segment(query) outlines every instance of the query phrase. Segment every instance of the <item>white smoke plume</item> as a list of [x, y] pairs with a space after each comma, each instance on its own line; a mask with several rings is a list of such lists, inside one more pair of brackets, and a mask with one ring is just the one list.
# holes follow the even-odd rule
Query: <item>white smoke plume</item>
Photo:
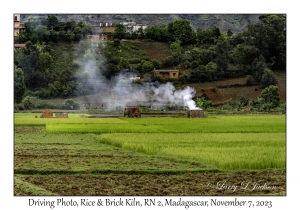
[[94, 54], [95, 50], [95, 46], [91, 45], [91, 48], [85, 50], [84, 54], [82, 50], [86, 43], [82, 43], [79, 55], [84, 55], [77, 58], [77, 64], [80, 70], [77, 75], [77, 82], [82, 85], [77, 90], [87, 91], [89, 90], [96, 96], [88, 101], [84, 100], [80, 103], [91, 103], [96, 105], [104, 104], [108, 107], [124, 106], [131, 105], [138, 105], [142, 103], [155, 104], [158, 106], [164, 106], [168, 104], [183, 106], [189, 109], [200, 109], [192, 98], [195, 96], [195, 88], [187, 87], [182, 90], [176, 90], [172, 83], [161, 84], [148, 82], [142, 83], [133, 82], [138, 79], [139, 72], [134, 70], [124, 70], [112, 80], [108, 82], [102, 75], [103, 69], [99, 68], [100, 64], [105, 62], [105, 57], [98, 54]]
[[181, 90], [176, 90], [172, 83], [169, 82], [165, 84], [150, 83], [138, 84], [133, 83], [130, 78], [136, 78], [136, 75], [132, 74], [125, 75], [121, 73], [116, 79], [116, 83], [114, 87], [113, 86], [113, 91], [116, 95], [115, 100], [122, 106], [138, 104], [139, 102], [152, 103], [158, 103], [162, 105], [167, 104], [178, 105], [187, 107], [189, 109], [200, 109], [196, 104], [193, 98], [195, 94], [195, 89], [188, 86]]

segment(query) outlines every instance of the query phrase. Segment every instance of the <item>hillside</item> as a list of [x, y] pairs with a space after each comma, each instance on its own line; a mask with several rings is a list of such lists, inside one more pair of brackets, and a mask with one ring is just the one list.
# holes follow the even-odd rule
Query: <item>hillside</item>
[[[64, 15], [48, 16], [44, 15], [23, 16], [23, 21], [30, 20], [26, 31], [17, 36], [16, 40], [20, 43], [26, 43], [25, 48], [15, 49], [15, 77], [20, 79], [16, 85], [25, 86], [27, 90], [21, 89], [15, 100], [17, 102], [16, 109], [23, 109], [27, 107], [25, 96], [31, 96], [42, 99], [51, 99], [64, 100], [68, 98], [76, 98], [76, 102], [90, 106], [110, 106], [120, 107], [120, 104], [135, 104], [152, 102], [166, 104], [166, 98], [159, 98], [166, 93], [174, 93], [174, 87], [178, 90], [183, 90], [186, 86], [193, 87], [197, 92], [188, 95], [198, 97], [204, 96], [212, 101], [213, 105], [221, 105], [229, 99], [243, 105], [246, 99], [253, 102], [253, 106], [260, 110], [268, 110], [279, 104], [279, 100], [285, 102], [286, 98], [285, 57], [286, 17], [282, 15], [263, 15], [259, 16], [262, 22], [255, 25], [249, 25], [256, 17], [252, 15], [182, 15], [178, 14], [168, 15], [157, 15], [155, 20], [152, 15]], [[117, 25], [113, 34], [104, 34], [105, 38], [92, 35], [94, 27], [84, 21], [97, 22], [113, 17], [125, 21], [135, 21], [139, 23], [150, 22], [156, 20], [156, 25], [147, 29], [147, 33], [126, 33], [123, 24]], [[246, 32], [233, 35], [229, 31], [222, 34], [217, 26], [206, 30], [198, 30], [196, 34], [192, 28], [211, 24], [215, 26], [219, 20], [223, 23], [221, 30], [232, 25], [239, 25], [241, 31], [245, 24], [250, 27], [245, 27]], [[279, 88], [280, 96], [276, 93], [276, 102], [269, 102], [265, 99], [257, 98], [263, 89], [276, 84]], [[170, 20], [176, 20], [167, 26], [158, 25], [157, 19]], [[158, 84], [172, 81], [173, 85], [167, 84], [168, 91], [161, 89], [157, 90]], [[38, 104], [34, 107], [50, 106], [51, 104]], [[271, 86], [271, 91], [279, 89]], [[182, 20], [190, 18], [190, 21]], [[152, 92], [158, 95], [152, 96]], [[197, 19], [202, 18], [203, 22]]]
[[[195, 83], [188, 84], [186, 85], [195, 88], [196, 92], [195, 97], [199, 97], [205, 94], [209, 97], [212, 101], [214, 105], [219, 105], [225, 103], [223, 102], [230, 99], [230, 98], [234, 101], [238, 100], [243, 97], [251, 101], [259, 96], [262, 90], [259, 85], [249, 86], [244, 86], [246, 82], [246, 77], [239, 78], [217, 81], [213, 82]], [[279, 89], [280, 101], [286, 102], [286, 73], [280, 71], [275, 73], [276, 78], [278, 81], [277, 85]]]
[[[134, 22], [142, 24], [153, 25], [166, 25], [169, 23], [179, 19], [186, 19], [190, 20], [192, 27], [195, 29], [199, 28], [204, 29], [208, 29], [216, 26], [223, 32], [228, 31], [226, 30], [231, 29], [233, 33], [237, 33], [246, 30], [249, 24], [253, 24], [259, 22], [259, 14], [52, 14], [57, 17], [59, 21], [65, 21], [75, 20], [76, 22], [80, 21], [84, 21], [89, 23], [95, 27], [95, 33], [99, 33], [98, 28], [100, 22]], [[42, 17], [47, 18], [48, 14], [36, 14], [34, 15], [24, 14], [20, 16], [24, 23], [29, 17], [34, 18]]]

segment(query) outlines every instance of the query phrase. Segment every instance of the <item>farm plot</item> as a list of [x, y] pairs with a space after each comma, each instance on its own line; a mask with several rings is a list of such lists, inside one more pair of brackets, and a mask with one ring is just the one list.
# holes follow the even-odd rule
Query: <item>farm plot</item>
[[168, 133], [160, 134], [138, 134], [132, 135], [123, 133], [121, 134], [103, 134], [98, 137], [100, 142], [110, 144], [121, 147], [121, 148], [145, 153], [151, 155], [161, 155], [177, 157], [192, 161], [197, 161], [225, 170], [252, 169], [281, 168], [285, 168], [286, 160], [285, 133], [204, 133], [198, 134], [194, 133], [184, 134], [172, 134]]
[[128, 173], [137, 172], [142, 173], [146, 171], [161, 173], [163, 172], [176, 173], [176, 171], [198, 171], [206, 167], [199, 162], [185, 161], [174, 158], [157, 156], [150, 156], [140, 153], [130, 151], [126, 151], [119, 148], [103, 144], [98, 141], [95, 134], [51, 134], [43, 132], [39, 129], [35, 129], [38, 133], [19, 133], [28, 129], [20, 127], [15, 132], [15, 146], [14, 150], [15, 168], [15, 173], [24, 173], [29, 174], [36, 173], [47, 174], [54, 173], [69, 174], [90, 172], [95, 173], [107, 173], [111, 172], [120, 173]]
[[[86, 174], [64, 175], [53, 174], [49, 175], [15, 175], [15, 195], [54, 195], [77, 196], [233, 196], [256, 195], [271, 195], [282, 196], [286, 195], [286, 172], [277, 170], [267, 170], [259, 172], [242, 172], [220, 173], [214, 173], [208, 172], [204, 173], [158, 174], [117, 174], [113, 173], [107, 174]], [[227, 186], [236, 186], [236, 188], [226, 189], [217, 185], [218, 182], [223, 183]], [[243, 188], [243, 183], [248, 183], [247, 188]], [[257, 187], [266, 185], [263, 189]]]
[[[65, 119], [45, 119], [36, 118], [32, 115], [25, 116], [19, 115], [15, 117], [14, 146], [14, 179], [15, 195], [140, 195], [144, 196], [155, 195], [285, 195], [286, 187], [285, 162], [285, 116], [219, 116], [201, 119], [173, 118], [141, 118], [137, 119], [123, 118], [82, 118], [76, 117]], [[273, 187], [265, 190], [240, 190], [232, 191], [214, 188], [207, 189], [208, 182], [215, 183], [225, 180], [229, 184], [240, 185], [244, 182], [249, 182], [251, 186], [256, 181]]]

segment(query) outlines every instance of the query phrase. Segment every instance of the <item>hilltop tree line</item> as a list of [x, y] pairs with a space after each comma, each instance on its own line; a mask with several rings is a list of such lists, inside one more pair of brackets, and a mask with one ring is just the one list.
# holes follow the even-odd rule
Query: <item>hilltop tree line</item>
[[[286, 16], [278, 14], [274, 15], [260, 15], [261, 22], [248, 26], [246, 31], [234, 35], [230, 29], [222, 33], [218, 27], [207, 29], [199, 28], [195, 31], [191, 26], [189, 21], [184, 19], [177, 20], [167, 25], [155, 25], [130, 33], [126, 32], [124, 24], [117, 24], [114, 32], [107, 34], [113, 37], [113, 41], [95, 44], [88, 40], [82, 40], [87, 35], [93, 33], [93, 26], [82, 21], [76, 23], [75, 21], [61, 22], [53, 15], [42, 19], [32, 19], [25, 23], [26, 31], [19, 34], [16, 39], [16, 43], [27, 43], [24, 48], [16, 49], [14, 57], [15, 71], [15, 90], [15, 102], [19, 102], [24, 96], [26, 88], [28, 94], [34, 95], [42, 98], [59, 97], [65, 97], [93, 92], [92, 88], [85, 87], [84, 78], [89, 79], [87, 73], [80, 70], [85, 62], [93, 61], [93, 67], [99, 77], [105, 77], [110, 80], [123, 69], [134, 69], [143, 74], [151, 74], [154, 68], [180, 68], [189, 69], [189, 74], [180, 75], [179, 81], [183, 83], [192, 82], [214, 81], [220, 79], [246, 76], [250, 85], [255, 79], [264, 88], [277, 83], [273, 71], [286, 69]], [[143, 55], [138, 56], [134, 59], [129, 60], [120, 56], [120, 47], [123, 39], [149, 39], [168, 44], [170, 52], [168, 56], [158, 61]], [[79, 48], [73, 48], [75, 43]], [[154, 80], [159, 78], [151, 78]]]

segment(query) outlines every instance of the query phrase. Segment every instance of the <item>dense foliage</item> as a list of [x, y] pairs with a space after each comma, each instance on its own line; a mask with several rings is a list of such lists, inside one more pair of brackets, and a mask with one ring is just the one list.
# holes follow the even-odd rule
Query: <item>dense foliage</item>
[[[25, 94], [42, 98], [61, 97], [67, 97], [86, 94], [101, 90], [105, 85], [109, 85], [120, 72], [125, 69], [134, 71], [148, 80], [157, 80], [152, 74], [154, 68], [179, 68], [188, 69], [188, 73], [179, 76], [180, 83], [214, 81], [227, 78], [233, 78], [247, 75], [247, 84], [251, 85], [255, 79], [259, 83], [261, 88], [266, 88], [271, 85], [276, 85], [277, 81], [272, 70], [285, 70], [286, 62], [286, 16], [279, 14], [260, 15], [260, 23], [250, 24], [246, 31], [235, 34], [229, 29], [224, 33], [216, 26], [209, 29], [203, 29], [199, 28], [195, 30], [187, 19], [180, 19], [165, 25], [152, 25], [143, 30], [142, 28], [133, 33], [126, 32], [124, 25], [118, 23], [112, 36], [113, 41], [95, 43], [85, 38], [86, 35], [93, 33], [93, 27], [84, 21], [74, 22], [76, 21], [59, 22], [54, 15], [39, 19], [29, 18], [25, 24], [27, 30], [19, 34], [15, 43], [27, 43], [24, 48], [15, 49], [14, 53], [16, 69], [20, 69], [15, 72], [15, 102], [21, 102]], [[168, 46], [168, 53], [158, 59], [150, 58], [148, 53], [141, 49], [141, 44], [134, 39], [152, 40]], [[27, 89], [26, 93], [19, 90], [24, 77], [25, 86], [23, 90]], [[128, 41], [121, 41], [124, 37]]]

